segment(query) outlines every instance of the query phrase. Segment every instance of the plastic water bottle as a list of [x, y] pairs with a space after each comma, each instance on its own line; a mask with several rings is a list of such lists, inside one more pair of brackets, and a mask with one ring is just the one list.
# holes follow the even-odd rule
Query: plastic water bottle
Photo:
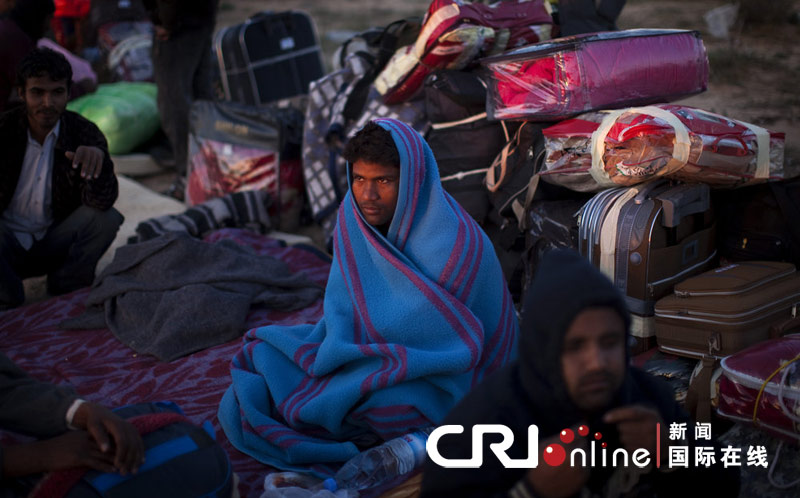
[[419, 430], [391, 440], [362, 452], [346, 462], [334, 476], [324, 481], [325, 488], [331, 491], [341, 489], [364, 490], [386, 483], [398, 476], [406, 474], [421, 466], [426, 456], [426, 441], [433, 427], [423, 430]]

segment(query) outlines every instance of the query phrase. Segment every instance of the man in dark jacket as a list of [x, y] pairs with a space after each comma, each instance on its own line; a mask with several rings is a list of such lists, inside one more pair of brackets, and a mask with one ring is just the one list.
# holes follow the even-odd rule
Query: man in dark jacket
[[[448, 434], [438, 439], [432, 434], [423, 476], [422, 496], [505, 496], [524, 497], [617, 496], [683, 496], [690, 484], [692, 496], [737, 496], [739, 481], [738, 467], [722, 468], [718, 451], [715, 466], [694, 466], [694, 431], [687, 415], [678, 406], [671, 391], [650, 375], [629, 365], [627, 350], [629, 317], [623, 298], [606, 277], [574, 251], [552, 251], [546, 255], [524, 300], [518, 361], [491, 376], [468, 395], [448, 415], [442, 425], [462, 425], [462, 435]], [[501, 424], [510, 428], [516, 440], [506, 453], [511, 459], [528, 459], [528, 432], [531, 425], [538, 427], [538, 462], [518, 468], [504, 468], [489, 445], [504, 439], [499, 434], [485, 435], [481, 468], [444, 468], [430, 460], [432, 442], [445, 459], [469, 459], [472, 455], [472, 427], [477, 424]], [[669, 444], [688, 447], [691, 464], [686, 468], [669, 468]], [[671, 442], [666, 432], [671, 423], [687, 423], [686, 439]], [[625, 465], [621, 454], [626, 451], [630, 458]], [[570, 465], [575, 454], [577, 465]], [[605, 451], [607, 464], [601, 463]], [[611, 458], [617, 454], [616, 466]]]
[[50, 439], [20, 444], [0, 446], [0, 496], [10, 495], [10, 488], [25, 484], [12, 480], [18, 477], [29, 476], [49, 471], [69, 469], [85, 466], [105, 472], [118, 472], [124, 474], [136, 471], [143, 461], [144, 447], [138, 432], [132, 425], [101, 405], [79, 399], [71, 389], [39, 381], [31, 377], [17, 366], [4, 354], [0, 352], [0, 428], [32, 436]]
[[167, 194], [183, 201], [188, 160], [189, 113], [193, 100], [213, 99], [211, 84], [211, 43], [218, 4], [218, 0], [144, 0], [145, 7], [150, 10], [155, 27], [152, 51], [154, 77], [158, 90], [157, 102], [163, 129], [171, 144], [174, 153], [177, 178]]
[[118, 194], [118, 186], [104, 136], [95, 125], [77, 114], [66, 110], [72, 73], [70, 65], [62, 55], [48, 49], [34, 49], [20, 64], [18, 75], [18, 92], [24, 104], [0, 115], [0, 150], [4, 151], [0, 163], [0, 309], [17, 306], [24, 301], [23, 277], [48, 274], [48, 291], [53, 295], [63, 294], [92, 284], [96, 263], [112, 242], [123, 219], [119, 212], [112, 208]]

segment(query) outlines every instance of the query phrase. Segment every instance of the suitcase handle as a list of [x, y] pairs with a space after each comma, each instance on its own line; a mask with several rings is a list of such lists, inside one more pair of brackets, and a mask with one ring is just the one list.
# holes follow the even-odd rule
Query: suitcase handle
[[262, 28], [269, 33], [277, 26], [283, 27], [290, 32], [294, 30], [293, 11], [276, 12], [271, 10], [259, 12], [251, 16], [248, 20], [249, 23], [260, 23]]
[[710, 191], [707, 185], [700, 184], [698, 185], [684, 185], [671, 189], [655, 197], [662, 202], [663, 215], [662, 224], [667, 228], [675, 227], [680, 223], [682, 217], [705, 212], [710, 208]]
[[769, 332], [769, 337], [773, 339], [778, 338], [784, 335], [788, 332], [794, 329], [800, 329], [800, 315], [798, 315], [783, 321], [770, 327]]

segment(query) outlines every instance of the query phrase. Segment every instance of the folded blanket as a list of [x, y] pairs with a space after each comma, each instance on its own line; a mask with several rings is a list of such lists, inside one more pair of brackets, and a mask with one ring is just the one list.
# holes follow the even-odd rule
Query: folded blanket
[[145, 241], [169, 232], [185, 232], [196, 237], [200, 237], [213, 230], [226, 227], [248, 228], [261, 233], [267, 233], [271, 228], [271, 222], [267, 209], [271, 201], [269, 193], [255, 190], [232, 193], [220, 198], [211, 199], [188, 209], [183, 213], [178, 215], [166, 215], [149, 219], [138, 224], [136, 228], [136, 235], [131, 237], [127, 242], [132, 243]]
[[203, 349], [235, 339], [243, 334], [246, 317], [252, 304], [259, 304], [282, 310], [295, 310], [311, 304], [322, 295], [322, 289], [301, 274], [291, 274], [285, 263], [270, 256], [256, 254], [252, 249], [229, 240], [207, 243], [180, 232], [172, 232], [141, 243], [119, 247], [111, 264], [97, 277], [87, 299], [87, 310], [83, 315], [63, 321], [64, 328], [101, 328], [107, 326], [119, 340], [138, 352], [151, 354], [164, 361], [169, 361]]
[[477, 223], [442, 189], [432, 152], [418, 133], [399, 121], [384, 119], [375, 121], [391, 132], [401, 159], [398, 202], [386, 237], [366, 222], [349, 191], [340, 207], [334, 239], [334, 259], [325, 294], [324, 316], [317, 324], [262, 327], [248, 331], [242, 351], [232, 360], [232, 385], [224, 396], [217, 415], [230, 441], [240, 450], [269, 465], [288, 470], [305, 470], [324, 477], [334, 470], [327, 463], [343, 462], [359, 452], [354, 441], [379, 438], [386, 439], [437, 423], [480, 380], [515, 356], [517, 321], [511, 299], [492, 245]]

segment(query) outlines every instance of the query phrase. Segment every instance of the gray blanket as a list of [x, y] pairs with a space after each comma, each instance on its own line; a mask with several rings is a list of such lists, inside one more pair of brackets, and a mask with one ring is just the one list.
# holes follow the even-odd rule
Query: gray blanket
[[185, 233], [164, 234], [148, 241], [119, 247], [111, 264], [96, 279], [89, 294], [86, 313], [61, 323], [66, 328], [109, 328], [119, 340], [140, 353], [152, 354], [163, 361], [169, 361], [203, 349], [235, 339], [244, 333], [245, 321], [251, 304], [261, 304], [274, 309], [289, 311], [308, 306], [322, 296], [324, 290], [302, 274], [291, 274], [285, 263], [270, 256], [258, 255], [251, 249], [227, 240], [211, 244], [194, 238]]

